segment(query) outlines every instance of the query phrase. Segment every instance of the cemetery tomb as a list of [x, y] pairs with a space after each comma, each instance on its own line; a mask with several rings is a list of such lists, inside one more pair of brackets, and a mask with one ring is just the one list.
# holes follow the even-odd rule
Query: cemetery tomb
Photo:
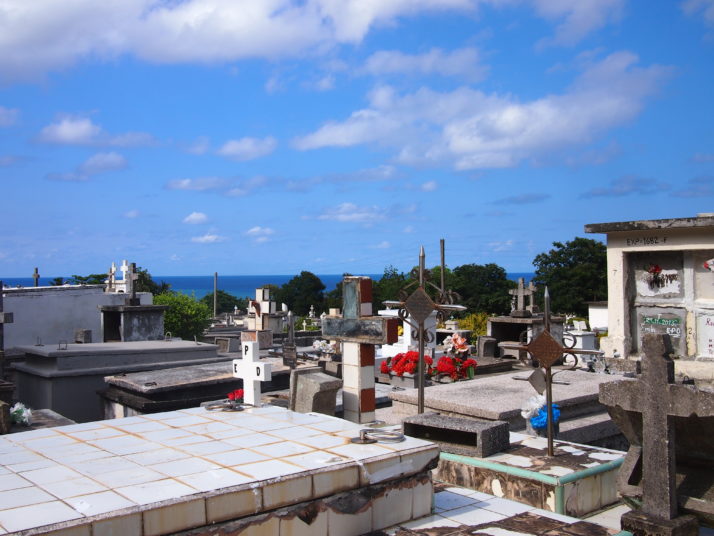
[[117, 374], [162, 369], [186, 365], [213, 363], [226, 360], [218, 356], [215, 345], [190, 341], [173, 340], [79, 344], [58, 344], [35, 346], [23, 346], [18, 348], [24, 355], [24, 360], [13, 364], [17, 387], [17, 398], [30, 407], [51, 409], [77, 422], [84, 422], [104, 418], [103, 411], [97, 391], [105, 387], [104, 377]]
[[[692, 377], [702, 377], [702, 365], [693, 362], [714, 359], [714, 258], [714, 216], [708, 214], [690, 218], [682, 218], [590, 224], [584, 227], [587, 233], [604, 233], [607, 237], [608, 284], [608, 337], [601, 339], [601, 347], [608, 356], [617, 354], [625, 358], [639, 358], [642, 354], [640, 342], [646, 333], [663, 334], [671, 337], [674, 352], [680, 358], [676, 364], [677, 371]], [[711, 378], [711, 372], [705, 372], [703, 376]]]
[[237, 412], [210, 411], [200, 408], [37, 430], [0, 437], [0, 533], [31, 530], [49, 534], [111, 534], [156, 535], [195, 529], [202, 534], [359, 535], [428, 515], [431, 511], [433, 490], [430, 470], [437, 464], [439, 448], [428, 442], [410, 437], [401, 442], [352, 443], [365, 427], [321, 414], [301, 414], [269, 405]]

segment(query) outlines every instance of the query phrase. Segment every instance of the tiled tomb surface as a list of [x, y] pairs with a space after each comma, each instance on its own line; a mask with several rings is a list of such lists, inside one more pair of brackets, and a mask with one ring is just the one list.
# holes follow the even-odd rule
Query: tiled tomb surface
[[371, 536], [463, 536], [476, 534], [487, 536], [631, 536], [630, 533], [608, 528], [575, 518], [532, 508], [509, 500], [458, 487], [444, 487], [437, 485], [435, 491], [435, 513], [431, 516], [395, 526], [383, 531], [374, 532]]
[[555, 440], [555, 457], [547, 457], [547, 438], [533, 437], [511, 432], [510, 436], [511, 444], [509, 450], [484, 458], [476, 458], [442, 453], [436, 475], [439, 480], [512, 500], [553, 512], [580, 517], [617, 502], [617, 472], [624, 459], [624, 452]]
[[359, 435], [360, 425], [319, 414], [299, 414], [272, 405], [238, 412], [212, 412], [197, 408], [16, 433], [0, 438], [0, 533], [75, 535], [157, 535], [195, 529], [197, 534], [209, 534], [210, 527], [232, 522], [234, 529], [223, 534], [263, 534], [358, 535], [430, 514], [433, 490], [429, 469], [435, 467], [439, 452], [435, 445], [412, 437], [401, 443], [353, 444], [349, 439]]

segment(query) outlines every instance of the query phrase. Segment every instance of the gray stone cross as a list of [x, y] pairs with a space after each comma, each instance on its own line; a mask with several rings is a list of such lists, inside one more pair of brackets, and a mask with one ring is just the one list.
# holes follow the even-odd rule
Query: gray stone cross
[[653, 525], [665, 529], [661, 534], [697, 534], [695, 519], [692, 532], [692, 516], [678, 516], [678, 506], [675, 479], [675, 418], [696, 416], [700, 418], [714, 416], [714, 407], [707, 396], [700, 396], [695, 386], [674, 384], [674, 364], [669, 355], [672, 351], [670, 336], [654, 334], [644, 334], [643, 341], [642, 377], [638, 380], [607, 383], [600, 386], [600, 400], [615, 417], [620, 410], [641, 415], [641, 445], [631, 444], [620, 471], [618, 487], [622, 489], [632, 488], [631, 479], [641, 465], [641, 494], [643, 499], [641, 510], [635, 510], [622, 517], [622, 529], [638, 533], [651, 534]]
[[[530, 286], [526, 289], [524, 282], [524, 278], [518, 278], [518, 288], [509, 290], [509, 294], [516, 297], [516, 308], [511, 312], [511, 316], [518, 317], [531, 316], [531, 311], [526, 309], [525, 302], [525, 298], [533, 296], [535, 287]], [[533, 305], [531, 297], [531, 306]]]

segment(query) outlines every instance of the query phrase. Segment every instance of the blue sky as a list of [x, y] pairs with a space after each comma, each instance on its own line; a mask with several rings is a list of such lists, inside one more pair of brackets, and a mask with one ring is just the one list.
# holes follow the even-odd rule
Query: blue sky
[[690, 216], [714, 210], [714, 0], [101, 0], [0, 0], [0, 172], [4, 228], [0, 241], [0, 276], [29, 276], [36, 265], [43, 276], [103, 272], [125, 257], [159, 275], [295, 273], [304, 269], [319, 273], [380, 273], [389, 264], [406, 271], [416, 264], [420, 244], [426, 247], [428, 266], [437, 265], [439, 238], [446, 238], [447, 265], [494, 262], [513, 272], [532, 270], [532, 259], [556, 242], [581, 236], [586, 223]]

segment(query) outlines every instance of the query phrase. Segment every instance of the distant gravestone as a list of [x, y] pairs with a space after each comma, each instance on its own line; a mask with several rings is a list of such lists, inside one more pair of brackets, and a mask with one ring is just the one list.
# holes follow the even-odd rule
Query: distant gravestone
[[[523, 318], [532, 316], [532, 311], [527, 308], [525, 304], [525, 298], [533, 296], [535, 287], [530, 286], [526, 288], [524, 284], [524, 278], [519, 278], [517, 288], [509, 290], [509, 294], [514, 297], [515, 303], [510, 315], [513, 317]], [[530, 306], [532, 310], [533, 305], [532, 300]]]
[[259, 344], [256, 342], [242, 342], [243, 358], [239, 360], [233, 360], [233, 372], [234, 376], [243, 379], [244, 398], [244, 402], [256, 407], [261, 405], [261, 390], [260, 383], [272, 380], [271, 369], [271, 364], [259, 361]]
[[295, 341], [295, 334], [294, 315], [290, 310], [287, 314], [287, 337], [284, 343], [283, 342], [282, 355], [283, 365], [293, 369], [297, 367], [297, 351]]

